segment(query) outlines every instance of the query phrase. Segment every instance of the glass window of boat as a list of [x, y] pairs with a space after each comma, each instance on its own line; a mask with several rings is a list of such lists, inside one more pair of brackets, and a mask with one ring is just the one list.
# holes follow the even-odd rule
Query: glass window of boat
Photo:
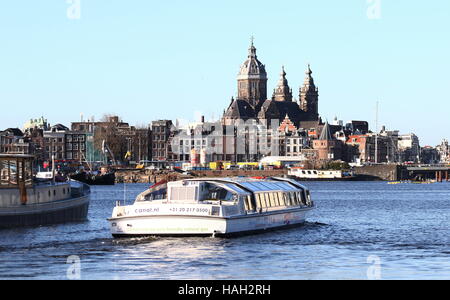
[[0, 172], [1, 184], [2, 186], [6, 186], [17, 185], [18, 174], [17, 161], [9, 160], [0, 160]]
[[209, 184], [208, 196], [208, 200], [226, 201], [230, 201], [235, 199], [235, 197], [233, 197], [233, 193], [232, 193], [224, 188], [218, 186], [210, 185]]
[[267, 206], [265, 197], [265, 193], [260, 193], [259, 196], [260, 194], [260, 199], [261, 199], [260, 203], [260, 207], [263, 208], [265, 208]]
[[290, 194], [288, 193], [284, 193], [285, 200], [286, 206], [292, 206], [292, 202], [290, 196]]
[[279, 196], [278, 192], [274, 192], [274, 194], [273, 192], [275, 201], [277, 207], [282, 206], [279, 200]]
[[287, 202], [286, 204], [284, 194], [283, 192], [278, 192], [278, 196], [280, 204], [280, 206], [287, 206]]
[[293, 193], [287, 193], [287, 194], [289, 198], [290, 206], [295, 206], [295, 202], [294, 195]]
[[249, 211], [253, 211], [255, 208], [252, 202], [251, 195], [246, 195], [248, 196], [245, 196], [244, 202], [245, 206], [245, 210]]
[[293, 206], [297, 206], [298, 204], [296, 192], [292, 192], [290, 193], [292, 204], [293, 202]]
[[272, 192], [273, 193], [269, 193], [270, 202], [270, 206], [273, 207], [277, 207], [278, 205], [276, 198], [275, 200], [276, 193]]
[[306, 199], [305, 194], [303, 191], [299, 193], [301, 203], [306, 205]]
[[299, 201], [298, 194], [297, 192], [293, 192], [295, 193], [291, 193], [294, 199], [294, 205], [299, 205]]
[[20, 182], [24, 183], [28, 185], [32, 184], [32, 160], [28, 159], [13, 159], [9, 158], [7, 159], [0, 159], [0, 186], [4, 187], [13, 186], [17, 185]]
[[262, 193], [264, 194], [260, 194], [262, 195], [262, 200], [263, 198], [262, 202], [262, 206], [263, 208], [267, 208], [268, 207], [268, 203], [267, 199], [268, 200], [266, 196], [268, 195], [266, 193]]
[[247, 194], [245, 195], [249, 194], [249, 193], [238, 186], [234, 184], [225, 184], [225, 186], [231, 189], [237, 193], [240, 194]]
[[262, 202], [261, 197], [263, 195], [259, 194], [255, 194], [256, 201], [258, 209], [259, 208], [263, 207], [262, 206]]
[[266, 208], [271, 207], [270, 194], [271, 193], [265, 193], [265, 201], [266, 199], [265, 206]]
[[266, 207], [271, 207], [271, 204], [270, 193], [265, 193], [266, 205]]

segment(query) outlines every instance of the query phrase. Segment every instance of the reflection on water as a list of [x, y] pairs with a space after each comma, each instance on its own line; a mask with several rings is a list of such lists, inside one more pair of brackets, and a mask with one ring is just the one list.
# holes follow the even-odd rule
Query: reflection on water
[[89, 221], [80, 223], [0, 231], [0, 279], [15, 278], [66, 279], [68, 269], [67, 258], [74, 255], [80, 258], [81, 279], [345, 279], [366, 279], [369, 267], [368, 256], [377, 256], [381, 261], [381, 275], [383, 279], [450, 279], [450, 184], [415, 185], [411, 184], [391, 185], [380, 182], [348, 182], [326, 183], [312, 182], [306, 184], [311, 189], [317, 208], [303, 227], [231, 239], [203, 238], [136, 238], [115, 240], [111, 238], [107, 221], [116, 200], [125, 200], [128, 204], [147, 186], [140, 184], [110, 187], [93, 187]]

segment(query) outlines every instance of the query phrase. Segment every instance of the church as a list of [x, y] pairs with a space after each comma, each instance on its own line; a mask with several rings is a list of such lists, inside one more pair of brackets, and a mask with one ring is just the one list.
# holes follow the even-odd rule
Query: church
[[280, 124], [284, 122], [288, 122], [298, 128], [310, 129], [319, 127], [322, 123], [318, 112], [318, 89], [315, 85], [310, 66], [308, 65], [305, 79], [303, 85], [299, 90], [299, 100], [294, 99], [292, 90], [289, 86], [284, 67], [281, 70], [280, 78], [270, 100], [267, 96], [267, 84], [268, 78], [264, 64], [259, 61], [256, 53], [256, 49], [252, 40], [247, 59], [242, 65], [237, 78], [238, 88], [238, 94], [236, 99], [232, 98], [231, 102], [228, 108], [224, 113], [222, 120], [224, 125], [234, 125], [240, 122], [250, 120], [279, 120]]

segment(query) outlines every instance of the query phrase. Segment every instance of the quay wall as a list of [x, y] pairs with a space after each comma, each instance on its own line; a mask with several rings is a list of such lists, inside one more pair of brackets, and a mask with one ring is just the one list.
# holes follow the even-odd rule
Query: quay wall
[[[167, 180], [171, 181], [198, 177], [202, 178], [207, 177], [215, 178], [220, 177], [282, 177], [288, 174], [288, 170], [283, 169], [281, 170], [218, 170], [190, 171], [188, 176], [177, 172], [166, 170], [157, 171], [151, 170], [127, 169], [125, 170], [116, 170], [116, 183], [151, 183], [158, 182], [162, 180]], [[389, 181], [396, 181], [408, 179], [408, 175], [405, 169], [398, 165], [392, 165], [375, 165], [359, 167], [355, 168], [354, 171], [358, 178], [357, 180], [368, 181], [372, 180]]]
[[178, 180], [179, 178], [178, 174], [174, 172], [164, 171], [156, 171], [136, 169], [132, 169], [120, 170], [120, 169], [115, 172], [116, 179], [116, 183], [153, 183], [168, 179], [174, 180]]
[[201, 177], [240, 177], [244, 176], [249, 177], [281, 177], [288, 174], [288, 170], [279, 170], [222, 170], [214, 171], [216, 170], [199, 171], [195, 171], [191, 172], [196, 176]]
[[165, 170], [160, 171], [144, 170], [134, 169], [120, 170], [116, 170], [116, 183], [151, 183], [158, 182], [162, 180], [167, 180], [171, 181], [198, 177], [202, 178], [207, 177], [215, 178], [220, 177], [239, 177], [243, 176], [254, 177], [259, 177], [282, 176], [287, 175], [288, 171], [286, 170], [224, 170], [216, 171], [212, 170], [202, 171], [190, 171], [188, 176], [177, 172]]
[[360, 177], [363, 178], [375, 180], [390, 181], [395, 181], [402, 180], [402, 175], [403, 171], [401, 166], [392, 164], [390, 165], [372, 165], [354, 168], [354, 173]]

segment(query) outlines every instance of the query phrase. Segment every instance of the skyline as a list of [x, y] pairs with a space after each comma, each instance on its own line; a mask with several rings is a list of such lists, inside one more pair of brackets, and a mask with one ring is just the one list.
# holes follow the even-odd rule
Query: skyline
[[0, 129], [20, 127], [31, 118], [46, 117], [51, 124], [61, 123], [67, 126], [80, 119], [81, 112], [86, 120], [93, 115], [98, 120], [105, 114], [116, 114], [132, 125], [148, 124], [154, 119], [193, 119], [194, 114], [201, 112], [208, 119], [219, 117], [237, 91], [236, 76], [247, 55], [250, 37], [254, 36], [259, 59], [265, 64], [269, 76], [268, 87], [269, 97], [278, 80], [281, 66], [285, 66], [287, 77], [296, 99], [309, 62], [319, 91], [319, 112], [324, 120], [367, 120], [375, 130], [375, 106], [379, 102], [379, 128], [384, 125], [390, 130], [399, 130], [403, 135], [412, 132], [419, 136], [422, 145], [435, 146], [450, 135], [444, 129], [450, 125], [445, 87], [450, 83], [447, 71], [450, 67], [450, 42], [444, 38], [449, 22], [450, 3], [439, 1], [424, 4], [405, 1], [381, 1], [379, 18], [370, 19], [370, 3], [363, 0], [354, 0], [344, 3], [285, 1], [276, 6], [267, 1], [228, 2], [212, 4], [206, 1], [158, 3], [134, 1], [134, 6], [116, 1], [90, 1], [80, 0], [80, 19], [70, 19], [67, 10], [71, 4], [65, 1], [30, 3], [25, 6], [12, 2], [2, 3], [0, 36], [5, 46], [0, 50], [1, 66], [0, 79], [3, 83], [0, 99], [13, 112], [0, 120]]

